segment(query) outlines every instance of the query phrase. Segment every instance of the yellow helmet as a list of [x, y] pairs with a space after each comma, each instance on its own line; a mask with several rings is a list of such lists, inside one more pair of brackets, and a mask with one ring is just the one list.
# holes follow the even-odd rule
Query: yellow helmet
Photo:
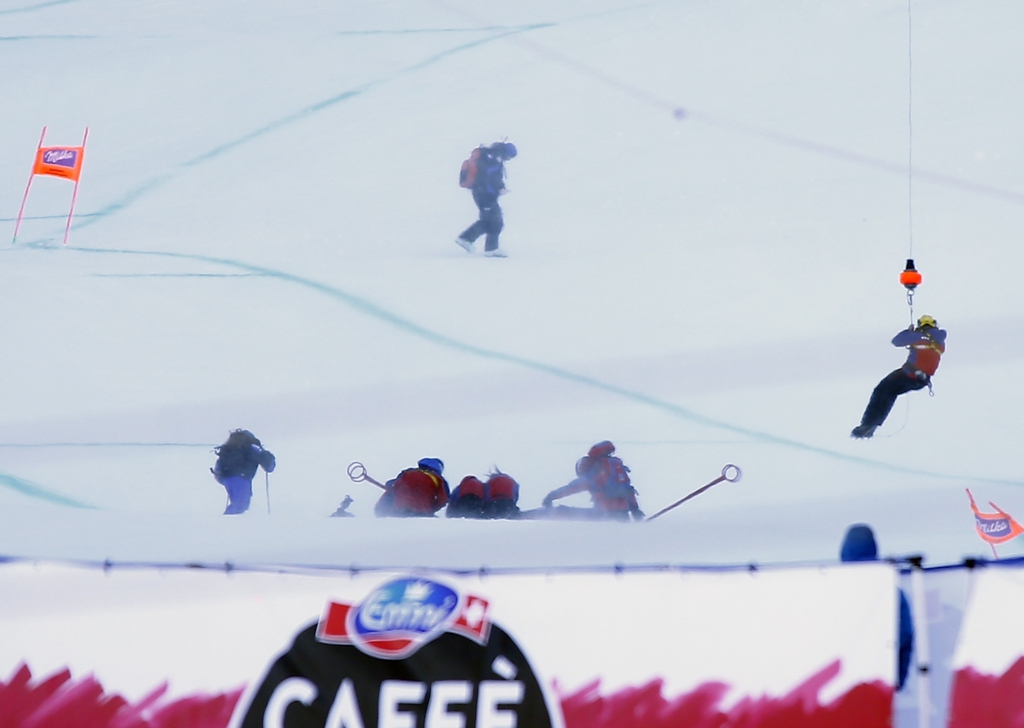
[[928, 315], [923, 315], [918, 319], [917, 324], [917, 328], [922, 328], [927, 327], [938, 328], [937, 321], [932, 317]]

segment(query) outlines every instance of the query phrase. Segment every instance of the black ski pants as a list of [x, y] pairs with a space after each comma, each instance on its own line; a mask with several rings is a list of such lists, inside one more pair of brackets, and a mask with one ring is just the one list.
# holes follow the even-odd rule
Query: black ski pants
[[883, 423], [889, 414], [898, 396], [908, 392], [922, 389], [929, 385], [929, 378], [920, 379], [909, 374], [902, 368], [893, 371], [888, 375], [877, 385], [872, 394], [861, 421], [861, 426], [870, 427], [878, 427]]
[[474, 189], [472, 192], [474, 201], [479, 209], [479, 219], [462, 233], [459, 238], [473, 242], [482, 235], [486, 235], [485, 250], [490, 251], [499, 248], [499, 235], [503, 227], [503, 216], [496, 195]]

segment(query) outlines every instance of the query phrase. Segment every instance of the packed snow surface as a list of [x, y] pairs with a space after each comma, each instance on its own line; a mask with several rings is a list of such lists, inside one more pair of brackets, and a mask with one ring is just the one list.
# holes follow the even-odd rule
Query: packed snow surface
[[[1022, 452], [1024, 141], [1021, 137], [1024, 6], [1011, 0], [852, 3], [736, 0], [459, 2], [452, 0], [141, 2], [130, 0], [5, 0], [0, 12], [0, 555], [35, 559], [477, 568], [830, 561], [848, 523], [870, 522], [886, 555], [924, 554], [934, 565], [990, 551], [976, 535], [965, 489], [1024, 519]], [[722, 483], [651, 524], [374, 519], [377, 488], [345, 476], [352, 460], [383, 481], [422, 457], [441, 457], [450, 481], [500, 468], [521, 482], [524, 509], [572, 478], [575, 460], [603, 438], [614, 441], [650, 514], [715, 478], [728, 462], [743, 468], [740, 483]], [[903, 396], [873, 440], [849, 438], [876, 382], [905, 359], [888, 341], [912, 320], [898, 274], [911, 256], [925, 277], [913, 303], [950, 333], [934, 389]], [[508, 138], [520, 151], [508, 165], [503, 260], [468, 255], [452, 242], [477, 213], [456, 175], [473, 146]], [[238, 426], [252, 430], [279, 459], [268, 484], [258, 475], [251, 512], [224, 518], [224, 490], [211, 478], [212, 448]], [[69, 244], [61, 245], [73, 183], [36, 177], [15, 244], [10, 243], [42, 127], [49, 145], [88, 145]], [[347, 494], [356, 518], [328, 518]], [[999, 555], [1024, 554], [1024, 543], [1010, 542]]]

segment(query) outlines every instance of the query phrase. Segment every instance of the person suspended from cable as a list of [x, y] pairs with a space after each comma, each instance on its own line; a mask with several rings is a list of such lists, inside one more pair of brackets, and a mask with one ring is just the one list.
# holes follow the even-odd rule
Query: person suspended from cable
[[931, 379], [938, 367], [945, 348], [947, 332], [939, 327], [936, 320], [927, 314], [918, 319], [917, 323], [898, 333], [892, 340], [893, 346], [909, 348], [908, 359], [902, 367], [891, 372], [875, 387], [860, 424], [852, 430], [851, 436], [860, 439], [872, 437], [875, 431], [886, 419], [899, 395], [927, 387], [931, 390]]

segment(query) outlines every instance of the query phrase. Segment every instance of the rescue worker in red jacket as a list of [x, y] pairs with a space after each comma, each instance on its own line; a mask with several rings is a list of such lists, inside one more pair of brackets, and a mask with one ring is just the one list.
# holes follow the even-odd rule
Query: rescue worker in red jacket
[[870, 438], [888, 416], [898, 396], [908, 392], [931, 386], [931, 378], [937, 369], [944, 351], [947, 332], [939, 328], [935, 319], [927, 314], [918, 318], [917, 327], [911, 327], [897, 334], [892, 340], [893, 346], [909, 348], [909, 354], [905, 364], [885, 377], [875, 388], [859, 425], [852, 430], [851, 436], [859, 439]]
[[592, 445], [587, 455], [579, 460], [576, 465], [577, 477], [566, 485], [552, 491], [545, 497], [543, 504], [545, 508], [550, 508], [555, 500], [577, 493], [586, 491], [591, 494], [594, 516], [628, 521], [631, 515], [635, 521], [643, 521], [644, 515], [638, 505], [636, 489], [630, 484], [629, 470], [618, 457], [614, 457], [615, 446], [608, 440]]
[[446, 505], [450, 495], [449, 485], [442, 476], [444, 465], [439, 458], [423, 458], [417, 463], [417, 467], [404, 470], [396, 477], [385, 484], [385, 490], [373, 510], [378, 517], [407, 516], [431, 517]]

